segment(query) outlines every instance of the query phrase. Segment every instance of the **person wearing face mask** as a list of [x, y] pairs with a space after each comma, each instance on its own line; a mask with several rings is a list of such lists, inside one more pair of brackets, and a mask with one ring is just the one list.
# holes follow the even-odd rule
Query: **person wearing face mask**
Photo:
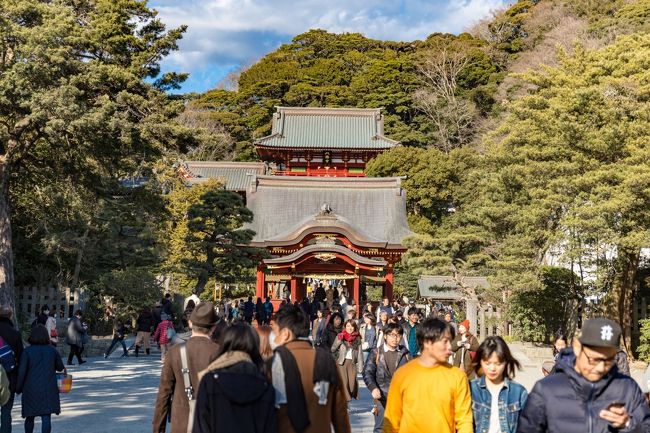
[[473, 433], [473, 427], [470, 391], [466, 375], [460, 370], [448, 364], [447, 360], [451, 353], [451, 342], [454, 337], [453, 327], [443, 320], [428, 318], [421, 323], [417, 330], [418, 347], [420, 347], [420, 356], [396, 370], [390, 384], [384, 418], [384, 433]]
[[335, 362], [328, 350], [312, 347], [309, 338], [309, 318], [299, 306], [287, 305], [278, 311], [272, 324], [272, 333], [270, 338], [275, 348], [271, 364], [271, 380], [275, 389], [275, 405], [277, 409], [278, 431], [284, 433], [350, 433], [351, 431], [342, 379], [339, 373]]
[[499, 336], [486, 337], [477, 350], [476, 357], [479, 362], [474, 366], [477, 374], [483, 374], [478, 378], [473, 380], [470, 384], [475, 432], [488, 433], [516, 433], [519, 416], [527, 398], [527, 392], [523, 386], [513, 381], [516, 369], [521, 370], [521, 365], [512, 355], [505, 341]]
[[561, 359], [556, 363], [556, 372], [537, 382], [529, 395], [520, 417], [517, 433], [573, 433], [577, 432], [594, 433], [638, 433], [650, 431], [650, 408], [646, 402], [643, 393], [634, 379], [619, 372], [616, 366], [616, 355], [621, 335], [621, 327], [614, 321], [604, 318], [593, 318], [584, 323], [581, 336], [572, 340], [574, 359], [571, 364]]

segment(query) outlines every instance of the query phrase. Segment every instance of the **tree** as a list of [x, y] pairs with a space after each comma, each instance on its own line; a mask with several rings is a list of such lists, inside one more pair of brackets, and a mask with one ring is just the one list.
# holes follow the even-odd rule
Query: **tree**
[[217, 181], [211, 180], [205, 184], [175, 191], [170, 196], [170, 208], [175, 220], [171, 240], [170, 268], [184, 273], [195, 280], [193, 292], [200, 296], [210, 278], [215, 278], [222, 282], [231, 283], [239, 280], [265, 256], [266, 250], [248, 246], [254, 236], [254, 232], [241, 226], [252, 221], [252, 212], [245, 207], [242, 197], [236, 193], [225, 190]]
[[116, 177], [128, 173], [155, 154], [176, 135], [168, 123], [179, 109], [169, 104], [162, 90], [178, 87], [183, 75], [171, 73], [160, 76], [160, 60], [177, 46], [177, 41], [185, 31], [184, 27], [165, 32], [165, 27], [144, 3], [136, 0], [90, 0], [45, 2], [36, 0], [6, 0], [0, 11], [0, 302], [13, 305], [14, 273], [11, 215], [12, 183], [17, 182], [17, 174], [26, 167], [49, 170], [51, 177], [63, 173], [74, 174], [77, 182], [92, 184], [101, 176]]

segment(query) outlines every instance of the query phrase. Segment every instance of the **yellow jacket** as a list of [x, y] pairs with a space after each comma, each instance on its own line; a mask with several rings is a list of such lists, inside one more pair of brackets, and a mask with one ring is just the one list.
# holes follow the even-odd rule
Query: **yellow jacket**
[[384, 433], [473, 433], [473, 422], [471, 406], [471, 396], [466, 374], [459, 369], [448, 364], [444, 364], [429, 368], [421, 365], [417, 358], [397, 370], [391, 382], [387, 399], [384, 422]]

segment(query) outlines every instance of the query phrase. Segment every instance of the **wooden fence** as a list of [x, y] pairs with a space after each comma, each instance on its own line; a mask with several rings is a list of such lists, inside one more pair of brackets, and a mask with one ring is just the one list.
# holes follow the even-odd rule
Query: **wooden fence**
[[47, 305], [51, 312], [56, 312], [57, 317], [64, 318], [72, 317], [76, 309], [82, 308], [83, 298], [83, 290], [77, 290], [69, 288], [61, 288], [52, 286], [47, 288], [25, 287], [16, 288], [16, 292], [15, 307], [17, 316], [20, 321], [21, 317], [29, 323], [40, 312], [41, 306]]

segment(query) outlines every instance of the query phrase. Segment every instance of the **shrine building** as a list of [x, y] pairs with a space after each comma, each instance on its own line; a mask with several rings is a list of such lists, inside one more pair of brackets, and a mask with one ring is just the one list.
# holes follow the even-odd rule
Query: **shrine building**
[[335, 108], [295, 108], [279, 107], [273, 117], [272, 134], [254, 142], [262, 163], [186, 162], [183, 171], [190, 184], [200, 182], [200, 178], [221, 177], [227, 188], [245, 194], [247, 207], [253, 212], [254, 221], [246, 226], [256, 233], [250, 246], [266, 248], [270, 254], [257, 268], [256, 297], [270, 297], [275, 300], [289, 296], [292, 301], [303, 299], [318, 284], [336, 285], [354, 299], [358, 309], [368, 286], [380, 286], [383, 295], [392, 298], [394, 266], [406, 251], [401, 241], [412, 234], [407, 224], [406, 194], [401, 185], [401, 178], [365, 178], [366, 163], [379, 154], [400, 144], [383, 136], [383, 117], [379, 109]]

